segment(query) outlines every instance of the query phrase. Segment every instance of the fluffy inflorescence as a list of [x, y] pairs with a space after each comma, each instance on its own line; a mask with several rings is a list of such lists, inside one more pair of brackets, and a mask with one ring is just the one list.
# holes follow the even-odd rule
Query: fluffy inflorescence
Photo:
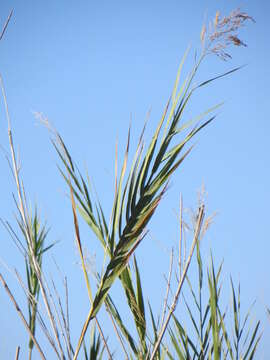
[[230, 13], [227, 17], [221, 17], [218, 10], [214, 20], [209, 23], [208, 28], [204, 24], [201, 31], [201, 41], [204, 53], [213, 53], [219, 57], [223, 60], [227, 60], [231, 58], [231, 56], [227, 50], [230, 45], [239, 46], [247, 46], [243, 41], [239, 39], [238, 34], [239, 29], [244, 26], [246, 21], [250, 21], [255, 22], [253, 18], [246, 13], [240, 11], [240, 9], [236, 9]]

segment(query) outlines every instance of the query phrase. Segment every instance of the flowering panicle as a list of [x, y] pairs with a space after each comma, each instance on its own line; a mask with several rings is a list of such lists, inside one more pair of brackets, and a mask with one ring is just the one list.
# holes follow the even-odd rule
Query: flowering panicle
[[200, 37], [204, 53], [213, 53], [219, 57], [223, 60], [231, 59], [231, 55], [226, 50], [230, 45], [241, 46], [247, 46], [243, 41], [239, 39], [237, 31], [238, 32], [239, 28], [243, 27], [246, 21], [251, 20], [249, 21], [255, 22], [255, 20], [245, 12], [241, 12], [240, 9], [235, 9], [237, 10], [232, 11], [229, 16], [221, 18], [219, 10], [216, 14], [214, 20], [210, 22], [208, 28], [203, 24]]

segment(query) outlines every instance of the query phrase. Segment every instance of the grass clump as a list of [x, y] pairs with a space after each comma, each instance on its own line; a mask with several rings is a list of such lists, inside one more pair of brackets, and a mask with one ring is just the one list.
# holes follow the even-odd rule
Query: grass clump
[[[199, 203], [189, 240], [190, 247], [187, 251], [182, 202], [180, 209], [180, 232], [179, 253], [175, 270], [172, 256], [162, 314], [155, 316], [150, 303], [146, 306], [141, 276], [135, 253], [147, 234], [147, 227], [168, 189], [169, 182], [193, 148], [191, 142], [197, 134], [215, 119], [214, 111], [221, 105], [214, 106], [203, 113], [194, 122], [182, 123], [185, 110], [194, 93], [218, 79], [235, 72], [236, 68], [195, 85], [194, 80], [201, 64], [209, 54], [213, 53], [225, 61], [232, 56], [226, 51], [229, 45], [246, 46], [238, 37], [237, 31], [248, 20], [253, 20], [250, 16], [238, 10], [223, 18], [217, 13], [214, 21], [208, 27], [204, 26], [201, 33], [202, 51], [187, 77], [182, 80], [182, 69], [189, 50], [184, 56], [179, 68], [171, 96], [167, 103], [149, 144], [145, 146], [143, 129], [129, 169], [128, 160], [130, 149], [130, 128], [128, 133], [123, 163], [115, 178], [114, 198], [109, 218], [105, 213], [99, 201], [93, 196], [87, 176], [81, 174], [62, 137], [57, 131], [53, 131], [53, 143], [61, 163], [59, 168], [69, 190], [76, 241], [79, 251], [83, 275], [89, 298], [89, 311], [76, 342], [71, 338], [68, 305], [68, 287], [65, 281], [65, 296], [66, 311], [54, 283], [49, 287], [41, 261], [52, 246], [45, 244], [48, 229], [42, 225], [36, 211], [32, 217], [28, 204], [15, 153], [11, 126], [3, 83], [2, 88], [7, 115], [12, 169], [17, 191], [18, 223], [24, 242], [9, 224], [5, 225], [22, 251], [25, 259], [27, 287], [26, 298], [28, 304], [29, 322], [24, 316], [2, 275], [0, 279], [23, 321], [29, 335], [29, 360], [35, 347], [42, 359], [46, 358], [46, 348], [36, 340], [36, 326], [40, 327], [54, 352], [55, 358], [76, 360], [80, 355], [88, 359], [117, 358], [108, 343], [107, 334], [99, 318], [100, 308], [104, 306], [115, 332], [109, 335], [119, 342], [122, 355], [125, 359], [219, 359], [228, 357], [232, 359], [252, 359], [260, 339], [258, 321], [242, 342], [249, 315], [240, 323], [240, 287], [237, 294], [232, 281], [234, 331], [228, 331], [227, 312], [220, 307], [221, 288], [220, 281], [222, 266], [216, 272], [212, 261], [207, 271], [207, 281], [208, 297], [203, 308], [204, 269], [199, 246], [211, 219], [207, 217], [204, 202]], [[101, 272], [94, 273], [91, 281], [79, 228], [78, 212], [93, 233], [104, 251], [104, 265]], [[119, 279], [134, 326], [131, 332], [121, 314], [121, 307], [115, 305], [111, 292], [112, 285]], [[193, 329], [188, 330], [177, 317], [176, 309], [180, 299], [184, 301]], [[198, 288], [189, 280], [188, 271], [194, 254], [196, 254], [198, 273]], [[188, 286], [195, 305], [195, 314], [183, 294], [184, 283]], [[47, 315], [42, 317], [37, 308], [41, 297]], [[172, 289], [172, 273], [176, 273], [176, 287]], [[1, 39], [7, 27], [10, 15], [3, 29]], [[87, 335], [90, 326], [90, 341]], [[116, 170], [118, 160], [116, 155]]]

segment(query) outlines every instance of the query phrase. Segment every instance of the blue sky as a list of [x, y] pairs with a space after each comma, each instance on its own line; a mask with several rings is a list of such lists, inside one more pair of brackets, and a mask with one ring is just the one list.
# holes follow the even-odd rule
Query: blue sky
[[[212, 19], [218, 9], [224, 16], [239, 6], [256, 20], [255, 24], [249, 23], [239, 34], [249, 47], [231, 49], [232, 60], [224, 62], [214, 56], [207, 58], [200, 70], [197, 80], [204, 80], [240, 65], [248, 65], [239, 71], [210, 85], [198, 93], [187, 112], [187, 116], [195, 116], [221, 101], [225, 102], [214, 122], [197, 136], [194, 150], [174, 177], [160, 210], [150, 226], [150, 235], [138, 250], [138, 258], [147, 295], [158, 311], [161, 301], [160, 288], [165, 289], [163, 277], [169, 266], [168, 254], [171, 247], [176, 246], [178, 234], [177, 214], [181, 192], [186, 208], [196, 206], [196, 193], [204, 182], [208, 194], [207, 203], [210, 212], [218, 211], [213, 226], [204, 240], [203, 251], [207, 263], [211, 247], [217, 264], [224, 258], [224, 271], [223, 278], [225, 295], [229, 300], [228, 282], [231, 273], [236, 283], [240, 280], [243, 311], [256, 299], [256, 304], [253, 310], [254, 318], [262, 320], [264, 335], [260, 351], [260, 358], [269, 358], [270, 347], [266, 340], [270, 333], [270, 323], [266, 316], [265, 307], [270, 305], [270, 293], [268, 264], [270, 248], [268, 231], [270, 194], [269, 189], [269, 68], [269, 1], [175, 1], [78, 1], [74, 2], [54, 1], [7, 1], [0, 5], [2, 25], [12, 7], [14, 13], [4, 38], [0, 44], [0, 71], [4, 79], [16, 145], [20, 153], [23, 177], [27, 193], [32, 202], [37, 203], [41, 213], [51, 228], [49, 241], [60, 240], [52, 252], [69, 278], [72, 309], [79, 305], [81, 313], [73, 319], [75, 335], [88, 310], [87, 295], [78, 263], [79, 259], [75, 246], [70, 204], [66, 196], [67, 189], [57, 169], [58, 158], [51, 144], [49, 132], [35, 119], [34, 112], [42, 112], [62, 135], [74, 158], [82, 170], [87, 168], [104, 208], [109, 212], [113, 190], [115, 142], [118, 138], [119, 148], [123, 150], [131, 117], [133, 151], [149, 109], [151, 114], [146, 136], [148, 141], [160, 117], [171, 91], [179, 63], [188, 45], [193, 47], [185, 66], [186, 71], [191, 69], [195, 49], [200, 50], [199, 34], [205, 17]], [[0, 294], [1, 307], [0, 352], [7, 358], [14, 356], [16, 346], [25, 344], [25, 332], [2, 288]], [[15, 206], [12, 197], [15, 188], [3, 150], [0, 157], [1, 218], [14, 223]], [[24, 271], [23, 260], [5, 230], [0, 227], [1, 258], [9, 267]], [[23, 294], [13, 274], [1, 264], [1, 270], [24, 309]], [[92, 257], [98, 250], [94, 237], [82, 223], [82, 239]], [[8, 151], [7, 125], [1, 99], [0, 146]], [[48, 265], [48, 274], [58, 275], [53, 266]], [[121, 305], [121, 297], [116, 286], [115, 295]]]

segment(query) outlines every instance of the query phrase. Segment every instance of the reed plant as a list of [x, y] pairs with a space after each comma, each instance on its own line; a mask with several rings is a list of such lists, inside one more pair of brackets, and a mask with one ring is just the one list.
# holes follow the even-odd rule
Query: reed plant
[[[150, 303], [146, 304], [141, 275], [141, 270], [136, 259], [136, 251], [147, 235], [147, 227], [163, 199], [165, 193], [169, 190], [168, 185], [175, 172], [179, 171], [183, 162], [193, 148], [192, 141], [197, 134], [214, 120], [216, 110], [221, 103], [205, 111], [190, 122], [183, 123], [186, 108], [195, 92], [215, 81], [234, 72], [240, 68], [235, 68], [223, 74], [215, 76], [198, 84], [194, 81], [202, 62], [212, 53], [227, 61], [231, 56], [228, 49], [231, 45], [246, 46], [238, 37], [238, 30], [248, 21], [255, 21], [247, 14], [237, 9], [225, 18], [218, 13], [208, 27], [203, 26], [201, 34], [201, 51], [187, 77], [182, 80], [182, 70], [190, 50], [185, 53], [179, 68], [171, 95], [148, 145], [144, 139], [145, 125], [140, 136], [130, 168], [128, 164], [131, 128], [128, 132], [122, 165], [118, 174], [118, 157], [116, 152], [114, 198], [109, 216], [105, 212], [100, 202], [91, 190], [91, 186], [88, 176], [81, 173], [61, 135], [51, 127], [47, 120], [43, 120], [51, 131], [53, 144], [60, 161], [59, 169], [69, 192], [76, 241], [89, 300], [89, 311], [77, 339], [72, 339], [70, 333], [70, 317], [68, 304], [69, 290], [65, 280], [65, 299], [61, 298], [54, 283], [49, 284], [43, 266], [43, 258], [52, 247], [46, 243], [48, 233], [36, 211], [32, 214], [26, 194], [14, 148], [11, 124], [2, 77], [1, 84], [8, 122], [8, 132], [11, 154], [10, 162], [17, 192], [15, 203], [18, 213], [19, 234], [8, 222], [2, 221], [22, 252], [26, 265], [26, 281], [25, 292], [29, 316], [28, 322], [1, 273], [0, 279], [24, 324], [29, 334], [29, 360], [35, 348], [40, 359], [47, 359], [46, 346], [40, 343], [36, 337], [36, 326], [40, 327], [57, 359], [92, 359], [115, 358], [156, 360], [167, 359], [253, 359], [260, 339], [259, 322], [249, 329], [249, 311], [241, 323], [240, 286], [237, 293], [231, 280], [233, 307], [233, 333], [229, 329], [229, 314], [220, 306], [221, 288], [220, 281], [222, 265], [216, 273], [213, 259], [209, 267], [205, 267], [200, 250], [201, 241], [210, 223], [211, 217], [207, 217], [204, 202], [199, 203], [189, 232], [186, 231], [186, 221], [183, 217], [183, 205], [181, 199], [180, 214], [180, 238], [176, 266], [172, 254], [162, 313], [155, 315]], [[86, 261], [85, 245], [80, 233], [78, 213], [86, 223], [101, 247], [104, 257], [102, 270], [89, 274]], [[111, 288], [119, 279], [133, 324], [133, 330], [121, 314], [121, 306], [115, 306]], [[191, 321], [191, 326], [187, 327], [177, 316], [176, 307], [181, 300]], [[197, 287], [190, 279], [188, 274], [194, 253], [197, 260], [198, 278]], [[108, 335], [99, 314], [103, 306], [115, 330]], [[195, 305], [195, 313], [185, 299], [184, 286], [188, 287]], [[121, 350], [115, 354], [108, 341], [108, 336], [118, 342]], [[41, 301], [46, 310], [46, 316], [38, 310]], [[1, 39], [7, 27], [11, 13], [3, 29]], [[203, 295], [206, 291], [206, 298], [203, 302]], [[15, 356], [19, 358], [19, 348]]]

